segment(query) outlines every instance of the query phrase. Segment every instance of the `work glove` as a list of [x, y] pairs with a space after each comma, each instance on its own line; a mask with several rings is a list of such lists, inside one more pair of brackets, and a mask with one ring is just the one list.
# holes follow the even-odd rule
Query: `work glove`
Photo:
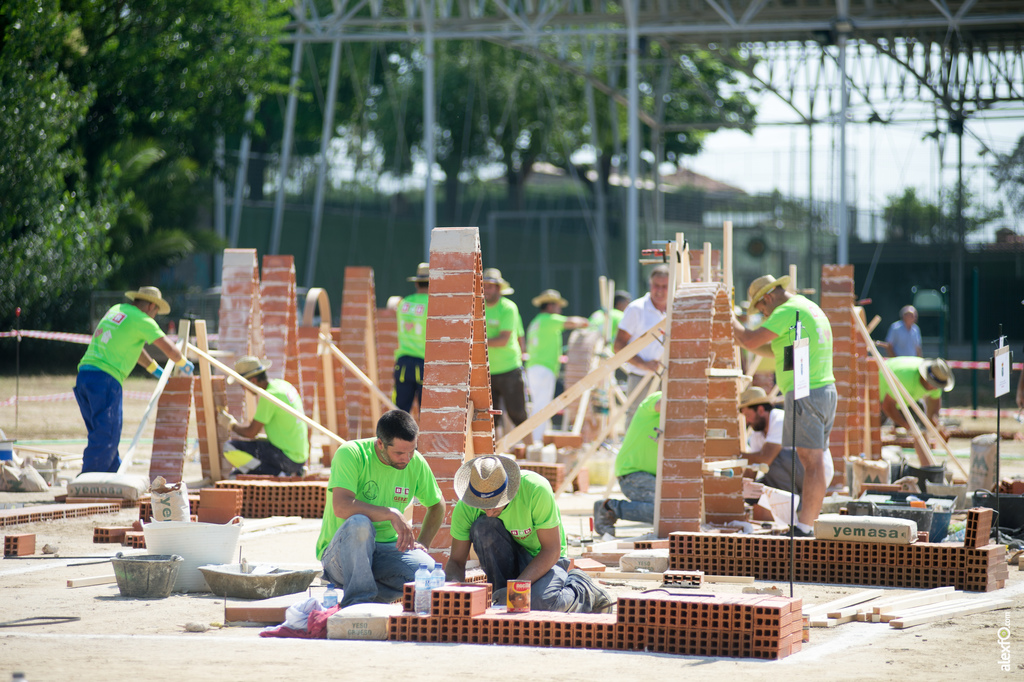
[[160, 379], [163, 373], [163, 368], [158, 365], [153, 371], [152, 374], [155, 378]]
[[192, 376], [194, 371], [194, 363], [186, 359], [183, 364], [179, 364], [178, 366], [182, 375], [187, 376]]
[[218, 411], [217, 420], [218, 424], [223, 428], [229, 431], [231, 431], [238, 422], [231, 414], [226, 411], [226, 408], [222, 408]]
[[151, 360], [149, 364], [146, 368], [147, 371], [152, 374], [155, 378], [159, 379], [163, 373], [163, 369], [155, 360]]

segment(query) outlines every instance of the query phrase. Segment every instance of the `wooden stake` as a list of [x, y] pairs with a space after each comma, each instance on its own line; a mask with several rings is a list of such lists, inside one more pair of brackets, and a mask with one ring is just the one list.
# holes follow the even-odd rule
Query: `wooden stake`
[[[207, 445], [210, 467], [211, 481], [217, 481], [221, 479], [221, 456], [219, 443], [217, 435], [217, 424], [210, 362], [199, 356], [200, 389], [203, 397], [203, 407]], [[206, 320], [196, 320], [196, 333], [197, 347], [206, 353], [209, 352], [207, 337]]]

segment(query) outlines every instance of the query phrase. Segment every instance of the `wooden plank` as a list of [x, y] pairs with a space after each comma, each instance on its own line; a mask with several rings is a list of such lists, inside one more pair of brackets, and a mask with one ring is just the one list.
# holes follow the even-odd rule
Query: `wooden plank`
[[915, 594], [881, 601], [874, 604], [871, 613], [878, 614], [890, 613], [899, 608], [915, 607], [943, 601], [953, 598], [956, 589], [952, 586], [946, 586]]
[[397, 409], [397, 406], [377, 387], [376, 383], [358, 368], [334, 343], [332, 339], [321, 331], [320, 337], [329, 351], [342, 362], [346, 369], [353, 373], [355, 377], [369, 389], [377, 398], [381, 402], [390, 410]]
[[919, 615], [909, 615], [889, 621], [889, 625], [894, 628], [901, 629], [940, 620], [944, 620], [954, 616], [972, 614], [1009, 608], [1013, 605], [1013, 601], [1004, 599], [973, 599], [964, 601], [969, 603], [961, 605], [957, 602], [944, 609], [933, 610]]
[[884, 595], [886, 591], [879, 589], [864, 590], [818, 605], [810, 604], [803, 607], [803, 615], [808, 616], [812, 616], [824, 614], [871, 600]]
[[67, 579], [67, 588], [73, 588], [116, 583], [116, 576], [113, 574], [106, 574], [83, 578]]
[[[203, 408], [205, 423], [205, 435], [209, 460], [211, 481], [219, 481], [222, 477], [219, 444], [217, 436], [217, 422], [212, 384], [212, 374], [210, 362], [199, 356], [200, 389], [203, 396]], [[197, 347], [209, 353], [207, 334], [206, 321], [198, 318], [195, 325]]]

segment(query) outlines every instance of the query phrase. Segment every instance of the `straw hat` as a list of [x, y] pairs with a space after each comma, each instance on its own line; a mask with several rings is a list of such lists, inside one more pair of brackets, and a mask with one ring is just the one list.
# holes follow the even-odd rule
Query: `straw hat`
[[235, 371], [245, 379], [249, 379], [265, 371], [272, 365], [272, 361], [268, 360], [264, 361], [254, 356], [244, 356], [235, 363], [234, 367]]
[[510, 283], [503, 279], [501, 272], [498, 268], [486, 268], [482, 274], [482, 282], [495, 283], [500, 285], [501, 289], [500, 293], [505, 296], [513, 294], [515, 290], [511, 287]]
[[765, 275], [754, 280], [750, 285], [748, 289], [748, 301], [747, 308], [748, 314], [753, 314], [757, 303], [767, 294], [776, 287], [785, 287], [789, 285], [791, 279], [788, 275], [777, 279], [770, 275]]
[[540, 308], [549, 303], [557, 303], [563, 308], [568, 306], [568, 301], [561, 296], [560, 292], [554, 289], [548, 289], [532, 299], [533, 306]]
[[919, 373], [924, 380], [933, 386], [942, 387], [943, 392], [949, 392], [955, 387], [955, 379], [951, 369], [944, 359], [938, 359], [927, 359], [922, 362], [919, 367]]
[[416, 275], [412, 277], [408, 277], [406, 281], [413, 282], [429, 282], [429, 264], [425, 262], [421, 262], [417, 267]]
[[764, 389], [758, 386], [751, 386], [742, 392], [740, 396], [739, 409], [750, 407], [754, 407], [758, 405], [773, 405], [774, 403], [768, 396]]
[[518, 491], [521, 476], [519, 466], [515, 460], [507, 456], [495, 455], [482, 455], [468, 461], [461, 465], [454, 478], [454, 488], [459, 499], [474, 508], [487, 510], [508, 504], [515, 496]]
[[124, 294], [131, 301], [141, 300], [157, 304], [158, 308], [158, 314], [165, 315], [170, 312], [170, 305], [162, 296], [161, 292], [157, 287], [149, 286], [144, 286], [135, 291], [129, 291]]

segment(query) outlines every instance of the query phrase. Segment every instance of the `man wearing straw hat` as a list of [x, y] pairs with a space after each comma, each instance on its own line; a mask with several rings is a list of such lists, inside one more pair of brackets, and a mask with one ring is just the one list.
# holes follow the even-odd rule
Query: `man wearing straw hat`
[[[235, 468], [229, 477], [245, 474], [277, 476], [282, 475], [302, 475], [309, 453], [308, 428], [303, 420], [260, 394], [255, 412], [249, 424], [242, 426], [225, 409], [219, 412], [218, 419], [222, 427], [242, 438], [229, 440], [223, 455]], [[268, 379], [266, 371], [273, 363], [268, 360], [264, 361], [254, 356], [245, 356], [235, 363], [234, 369], [241, 376], [301, 414], [304, 409], [302, 399], [293, 385], [282, 379]], [[261, 432], [265, 432], [267, 438], [256, 438]]]
[[[943, 393], [951, 391], [955, 385], [955, 377], [947, 362], [941, 358], [931, 359], [910, 356], [904, 357], [886, 358], [885, 363], [893, 373], [896, 380], [906, 388], [911, 400], [917, 402], [923, 399], [925, 406], [925, 415], [935, 425], [941, 405]], [[907, 429], [911, 427], [903, 415], [894, 396], [895, 388], [890, 385], [885, 377], [884, 372], [879, 370], [879, 396], [881, 412], [892, 420], [895, 425]]]
[[88, 432], [88, 442], [83, 453], [83, 473], [92, 472], [116, 473], [121, 463], [118, 451], [122, 428], [122, 382], [137, 363], [159, 379], [163, 370], [144, 348], [145, 344], [152, 343], [177, 365], [184, 374], [190, 375], [194, 367], [166, 337], [155, 321], [155, 316], [169, 314], [170, 306], [157, 287], [145, 286], [125, 293], [130, 302], [117, 304], [109, 309], [99, 323], [79, 365], [74, 393]]
[[508, 580], [531, 581], [531, 610], [586, 613], [608, 612], [614, 603], [612, 597], [580, 569], [568, 570], [567, 546], [559, 509], [550, 485], [545, 478], [534, 472], [521, 470], [513, 458], [501, 455], [481, 455], [464, 463], [455, 474], [454, 487], [459, 500], [452, 514], [451, 524], [452, 548], [446, 567], [446, 579], [453, 581], [465, 580], [465, 566], [472, 545], [488, 580], [494, 587], [494, 603], [503, 602], [506, 594], [505, 587]]
[[[516, 427], [528, 418], [523, 374], [522, 350], [520, 342], [522, 324], [517, 305], [505, 296], [513, 291], [508, 282], [503, 279], [500, 271], [496, 268], [487, 268], [482, 272], [483, 292], [485, 303], [486, 329], [493, 406], [504, 411]], [[530, 444], [533, 437], [531, 433], [525, 440]], [[500, 416], [495, 416], [496, 427], [500, 422]]]
[[[339, 448], [332, 460], [328, 491], [316, 553], [323, 566], [325, 579], [344, 588], [340, 606], [373, 602], [389, 603], [401, 598], [404, 584], [413, 581], [419, 564], [433, 565], [434, 561], [426, 551], [441, 525], [446, 507], [441, 491], [425, 458], [415, 450], [419, 430], [412, 416], [401, 410], [391, 410], [382, 415], [376, 426], [376, 437], [350, 441]], [[418, 536], [403, 514], [414, 498], [427, 509]]]
[[414, 403], [419, 404], [422, 398], [429, 280], [429, 264], [424, 262], [418, 265], [416, 275], [406, 280], [415, 283], [416, 292], [402, 299], [398, 304], [396, 312], [398, 335], [398, 346], [395, 352], [394, 383], [392, 398], [398, 408], [411, 413]]
[[[804, 468], [803, 497], [797, 523], [791, 528], [795, 536], [813, 535], [813, 523], [820, 512], [828, 485], [824, 459], [837, 405], [837, 395], [832, 369], [832, 331], [827, 317], [817, 305], [803, 296], [785, 290], [790, 281], [788, 275], [776, 280], [771, 274], [754, 279], [748, 290], [748, 313], [758, 312], [764, 317], [760, 328], [748, 330], [732, 315], [732, 326], [736, 341], [749, 350], [757, 350], [770, 343], [770, 354], [774, 357], [776, 382], [784, 396], [784, 408], [787, 415], [797, 414], [797, 419], [785, 419], [782, 443], [795, 443], [797, 455]], [[803, 337], [809, 340], [809, 376], [810, 394], [796, 404], [794, 400], [794, 376], [792, 361], [796, 322], [798, 315]]]
[[[526, 333], [529, 357], [526, 363], [526, 378], [530, 393], [530, 416], [534, 415], [553, 400], [557, 378], [561, 365], [563, 331], [587, 327], [588, 320], [582, 317], [561, 315], [561, 310], [569, 304], [556, 289], [548, 289], [532, 299], [532, 304], [541, 310], [531, 322]], [[533, 432], [534, 443], [542, 442], [544, 433], [550, 423], [550, 419], [536, 427]]]

